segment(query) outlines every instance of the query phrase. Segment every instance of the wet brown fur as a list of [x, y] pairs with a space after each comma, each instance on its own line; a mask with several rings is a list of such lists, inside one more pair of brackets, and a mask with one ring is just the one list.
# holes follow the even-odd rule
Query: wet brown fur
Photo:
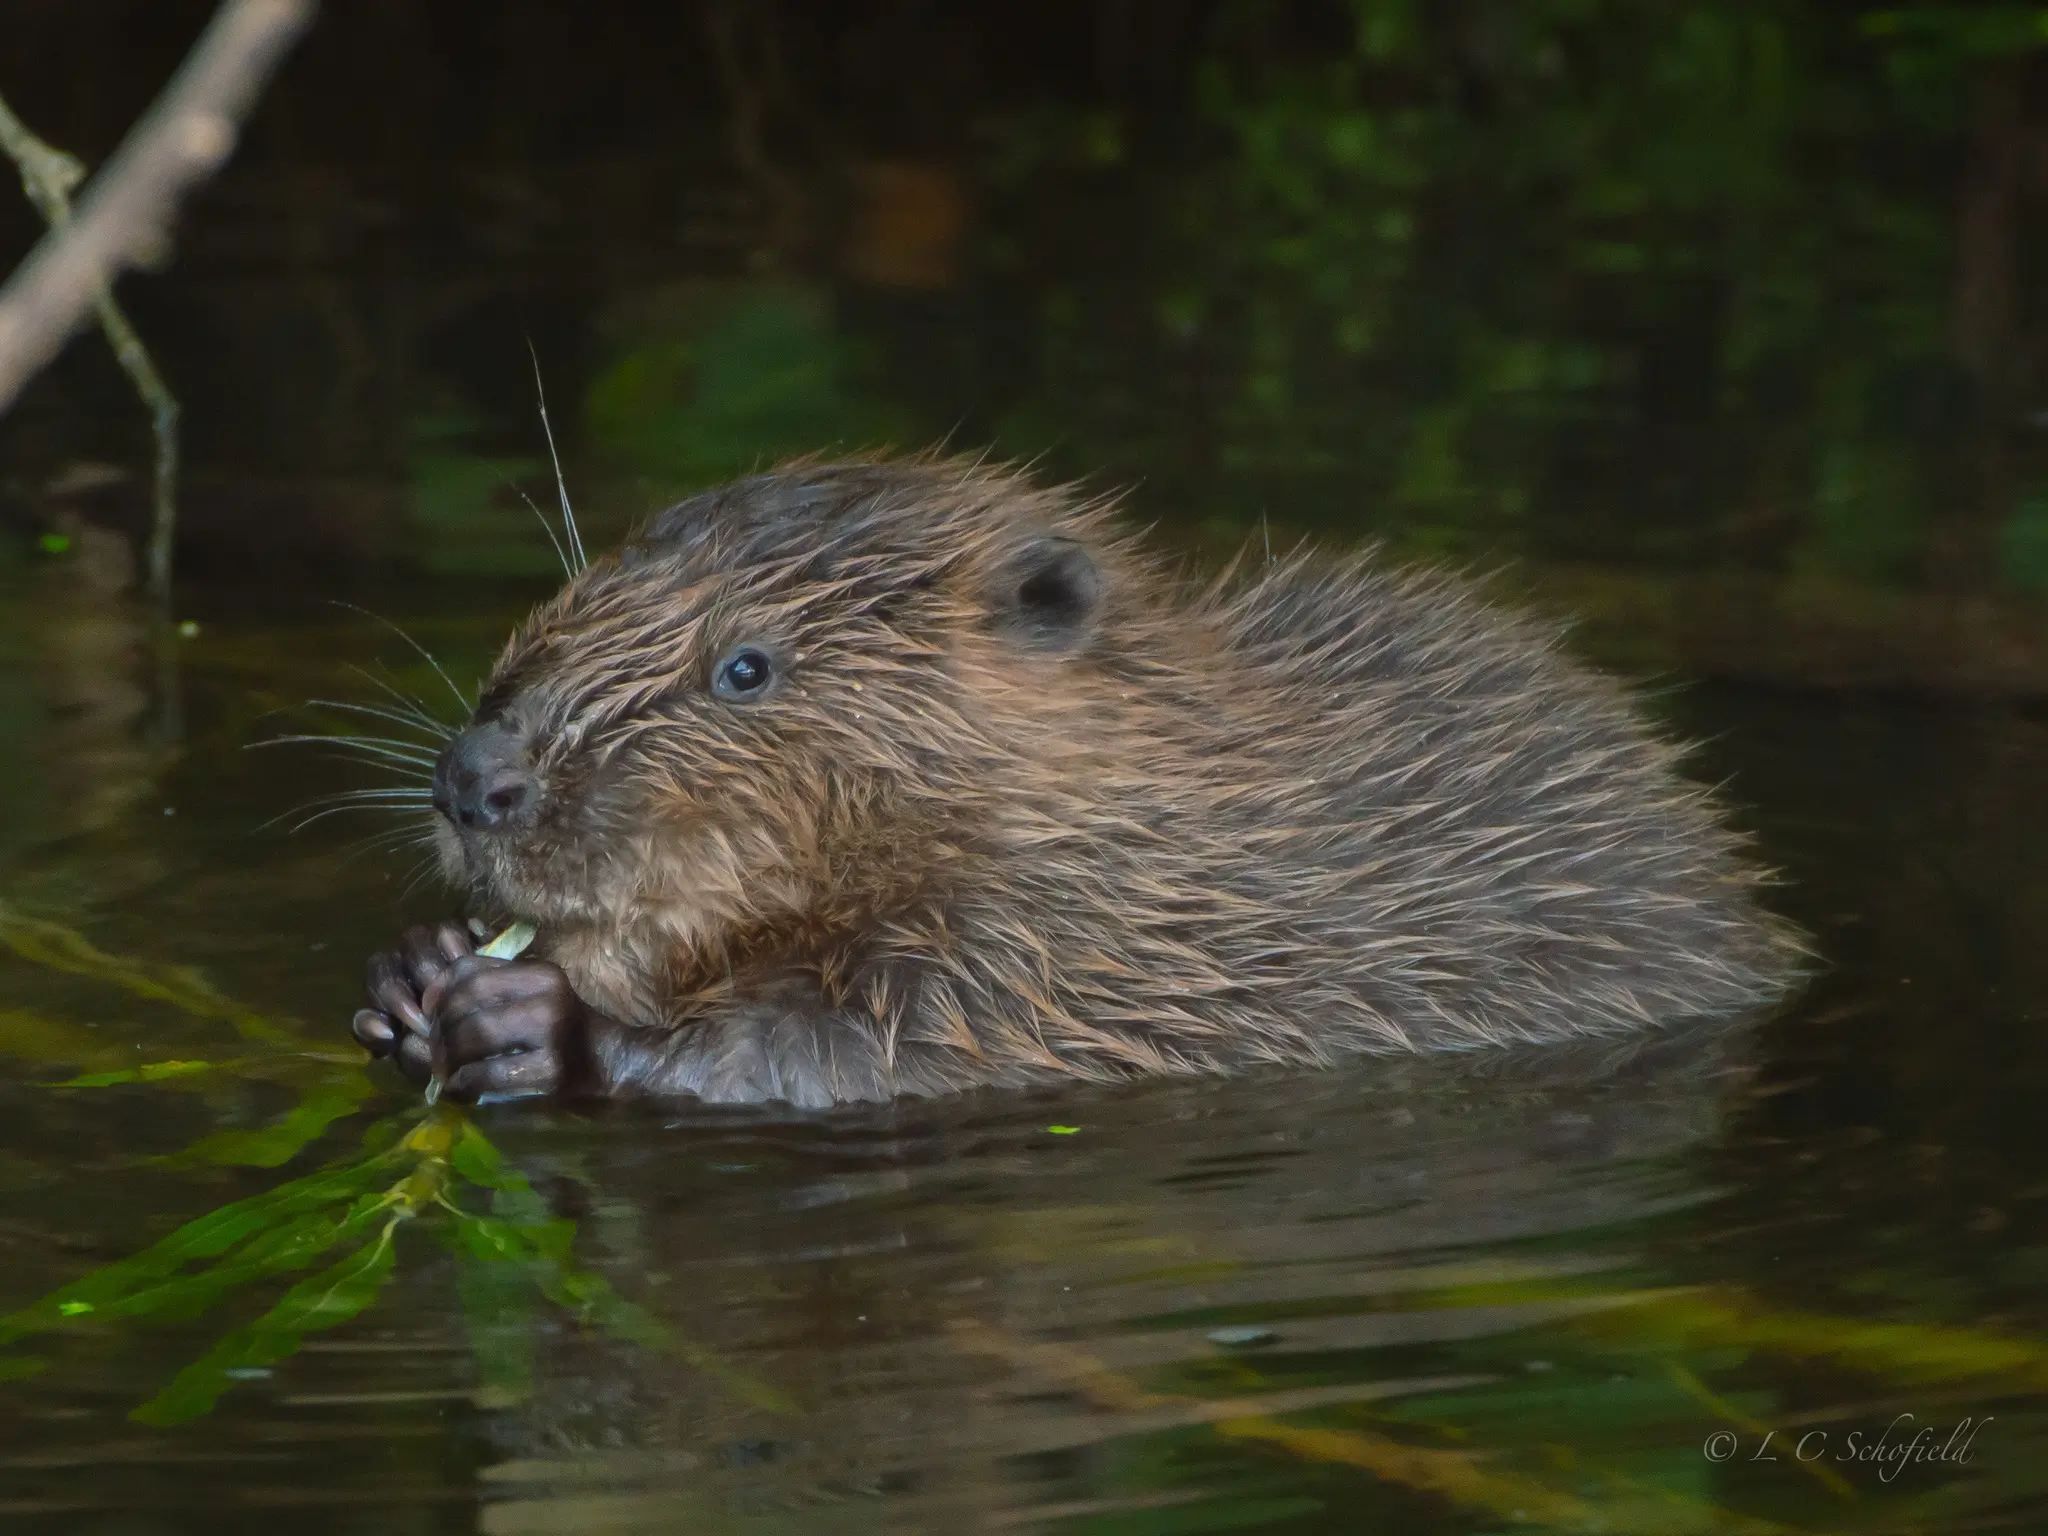
[[[1199, 590], [1141, 551], [1101, 505], [977, 462], [924, 459], [790, 465], [683, 502], [575, 578], [513, 636], [477, 712], [521, 740], [540, 787], [537, 819], [518, 835], [441, 832], [444, 865], [487, 914], [528, 918], [587, 1003], [703, 1056], [674, 1082], [706, 1096], [825, 1102], [990, 1083], [1230, 1070], [1256, 1063], [1323, 1064], [1341, 1055], [1613, 1035], [1766, 1003], [1788, 983], [1795, 948], [1752, 902], [1757, 876], [1706, 794], [1686, 782], [1619, 688], [1568, 661], [1550, 630], [1485, 605], [1456, 581], [1387, 569], [1368, 556], [1259, 561]], [[761, 643], [778, 664], [770, 696], [737, 704], [712, 694], [713, 668], [736, 643]], [[1049, 569], [1053, 603], [1033, 606], [1019, 588]]]

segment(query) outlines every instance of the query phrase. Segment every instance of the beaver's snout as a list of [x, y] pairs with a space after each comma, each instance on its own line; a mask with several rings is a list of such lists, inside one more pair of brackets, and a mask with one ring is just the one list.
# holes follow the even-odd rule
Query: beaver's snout
[[453, 739], [438, 757], [434, 773], [432, 802], [436, 810], [453, 824], [466, 830], [499, 830], [530, 820], [537, 794], [535, 778], [525, 764], [524, 745], [517, 733], [495, 720], [474, 725]]

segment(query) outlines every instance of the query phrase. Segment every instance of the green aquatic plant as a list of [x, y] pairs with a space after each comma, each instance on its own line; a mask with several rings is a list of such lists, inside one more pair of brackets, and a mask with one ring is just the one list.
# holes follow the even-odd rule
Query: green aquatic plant
[[[1363, 1525], [1358, 1484], [1329, 1481], [1344, 1468], [1395, 1500], [1420, 1497], [1496, 1528], [1731, 1535], [1996, 1528], [1998, 1510], [2039, 1495], [2038, 1452], [2048, 1425], [2031, 1405], [2048, 1383], [2048, 1344], [2022, 1333], [1930, 1321], [1866, 1320], [1795, 1308], [1734, 1285], [1679, 1285], [1635, 1255], [1602, 1257], [1596, 1246], [1564, 1256], [1482, 1257], [1410, 1269], [1383, 1290], [1177, 1309], [1135, 1321], [1135, 1337], [1201, 1332], [1220, 1352], [1133, 1349], [1130, 1330], [1046, 1339], [961, 1319], [947, 1333], [956, 1350], [1005, 1362], [1020, 1393], [1077, 1399], [1093, 1411], [1072, 1439], [1091, 1445], [1104, 1508], [1138, 1508], [1168, 1494], [1185, 1529], [1227, 1528], [1261, 1499], [1321, 1491]], [[1095, 1286], [1201, 1284], [1260, 1267], [1180, 1238], [1130, 1241], [1141, 1212], [1058, 1206], [960, 1217], [959, 1236], [1010, 1264], [1070, 1263], [1074, 1252], [1129, 1258], [1135, 1267], [1098, 1278]], [[1873, 1443], [1901, 1411], [1948, 1429], [1987, 1425], [1978, 1457], [1916, 1467], [1909, 1475], [1844, 1455], [1856, 1434]], [[1402, 1341], [1361, 1369], [1346, 1336]], [[1073, 1531], [1130, 1529], [1107, 1519], [1059, 1525]], [[1240, 1348], [1234, 1330], [1277, 1348]]]
[[74, 930], [48, 920], [35, 918], [0, 900], [0, 944], [32, 964], [106, 983], [143, 999], [166, 1003], [196, 1018], [227, 1023], [245, 1040], [283, 1046], [303, 1043], [304, 1028], [296, 1022], [267, 1016], [229, 1000], [189, 968], [159, 966], [103, 952]]
[[358, 1058], [327, 1048], [300, 1021], [253, 1010], [225, 996], [193, 970], [108, 954], [73, 929], [0, 902], [0, 945], [28, 963], [111, 987], [145, 1001], [164, 1004], [200, 1021], [228, 1025], [249, 1049], [223, 1059], [175, 1059], [138, 1063], [80, 1026], [17, 1010], [0, 1011], [0, 1052], [28, 1061], [88, 1067], [88, 1072], [44, 1085], [48, 1089], [95, 1089], [140, 1084], [166, 1084], [203, 1092], [257, 1080], [274, 1083], [293, 1094], [294, 1105], [276, 1120], [255, 1128], [218, 1131], [163, 1159], [170, 1163], [277, 1168], [294, 1159], [338, 1122], [359, 1111], [377, 1090]]
[[[304, 1273], [255, 1318], [231, 1330], [130, 1416], [145, 1424], [171, 1425], [205, 1414], [236, 1381], [294, 1355], [308, 1336], [344, 1324], [369, 1309], [397, 1271], [400, 1233], [413, 1223], [433, 1227], [458, 1264], [459, 1288], [489, 1403], [515, 1402], [531, 1389], [531, 1322], [543, 1302], [619, 1339], [673, 1353], [755, 1407], [787, 1412], [785, 1399], [632, 1305], [601, 1276], [573, 1263], [576, 1223], [555, 1214], [460, 1107], [430, 1102], [427, 1111], [386, 1116], [365, 1132], [364, 1152], [200, 1216], [137, 1254], [101, 1267], [0, 1319], [0, 1350], [45, 1335], [105, 1328], [112, 1323], [181, 1323], [263, 1287]], [[107, 955], [73, 930], [0, 906], [0, 942], [25, 960], [104, 982], [232, 1027], [257, 1049], [251, 1055], [220, 1061], [175, 1059], [75, 1075], [48, 1088], [185, 1087], [220, 1076], [265, 1077], [297, 1087], [298, 1103], [268, 1127], [215, 1133], [170, 1159], [275, 1167], [293, 1158], [372, 1095], [367, 1073], [302, 1049], [303, 1026], [234, 1005], [196, 974]], [[0, 1049], [28, 1046], [35, 1059], [102, 1065], [109, 1054], [87, 1031], [26, 1014], [0, 1014]], [[509, 959], [531, 942], [532, 928], [518, 923], [479, 952]], [[34, 1375], [48, 1363], [31, 1356], [0, 1355], [0, 1381]]]
[[368, 1307], [392, 1273], [396, 1227], [445, 1197], [462, 1126], [438, 1117], [416, 1127], [389, 1148], [344, 1166], [327, 1168], [257, 1196], [237, 1201], [187, 1224], [142, 1252], [94, 1271], [0, 1320], [0, 1346], [87, 1319], [177, 1320], [193, 1316], [255, 1284], [307, 1268], [338, 1247], [352, 1245], [340, 1260], [294, 1286], [260, 1318], [228, 1335], [134, 1414], [145, 1423], [174, 1423], [207, 1411], [240, 1371], [266, 1366], [294, 1352], [307, 1334], [344, 1322]]
[[[757, 1407], [780, 1409], [779, 1395], [690, 1346], [570, 1259], [576, 1224], [552, 1214], [523, 1177], [508, 1169], [485, 1135], [454, 1106], [439, 1106], [381, 1149], [212, 1211], [134, 1256], [100, 1268], [0, 1320], [0, 1347], [65, 1326], [88, 1327], [114, 1320], [183, 1321], [265, 1282], [311, 1268], [340, 1249], [342, 1256], [288, 1288], [260, 1317], [229, 1332], [131, 1416], [144, 1424], [176, 1424], [207, 1412], [242, 1373], [270, 1366], [296, 1352], [307, 1336], [356, 1318], [375, 1301], [395, 1272], [399, 1229], [422, 1216], [439, 1215], [465, 1272], [464, 1301], [490, 1299], [495, 1309], [481, 1326], [499, 1322], [494, 1351], [483, 1356], [486, 1385], [498, 1402], [521, 1394], [531, 1369], [507, 1365], [502, 1320], [508, 1306], [518, 1310], [500, 1271], [592, 1326], [632, 1342], [675, 1351]], [[492, 1202], [489, 1215], [466, 1204], [479, 1190]]]

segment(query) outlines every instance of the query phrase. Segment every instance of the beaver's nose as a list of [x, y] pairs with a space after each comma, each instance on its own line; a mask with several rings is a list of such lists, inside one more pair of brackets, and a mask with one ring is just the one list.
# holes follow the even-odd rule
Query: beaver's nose
[[525, 765], [517, 736], [496, 722], [471, 727], [451, 741], [437, 759], [433, 784], [434, 809], [464, 829], [501, 829], [529, 820], [535, 798], [535, 780]]

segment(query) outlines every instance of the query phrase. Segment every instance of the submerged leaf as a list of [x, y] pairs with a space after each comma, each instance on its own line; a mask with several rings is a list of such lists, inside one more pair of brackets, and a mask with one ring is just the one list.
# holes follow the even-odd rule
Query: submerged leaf
[[1249, 1416], [1216, 1422], [1214, 1432], [1227, 1439], [1256, 1441], [1280, 1448], [1302, 1459], [1357, 1467], [1384, 1481], [1409, 1486], [1512, 1521], [1580, 1531], [1654, 1531], [1667, 1536], [1779, 1536], [1790, 1529], [1772, 1520], [1746, 1516], [1660, 1487], [1609, 1477], [1595, 1500], [1548, 1479], [1493, 1466], [1487, 1456], [1462, 1447], [1427, 1447], [1369, 1432], [1301, 1426], [1267, 1416]]
[[260, 1129], [221, 1131], [200, 1140], [171, 1159], [179, 1163], [197, 1162], [270, 1168], [283, 1165], [324, 1133], [333, 1123], [355, 1112], [376, 1090], [366, 1073], [350, 1069], [346, 1076], [313, 1091], [278, 1121]]
[[456, 1172], [472, 1183], [490, 1190], [523, 1190], [529, 1187], [525, 1178], [506, 1169], [496, 1148], [474, 1124], [465, 1118], [457, 1131], [450, 1156], [451, 1163]]
[[[296, 1352], [305, 1334], [353, 1317], [369, 1305], [393, 1271], [395, 1226], [404, 1219], [436, 1209], [446, 1215], [484, 1385], [493, 1402], [510, 1403], [529, 1391], [531, 1319], [537, 1292], [615, 1338], [676, 1354], [759, 1408], [790, 1412], [784, 1397], [685, 1340], [615, 1293], [602, 1277], [569, 1267], [577, 1224], [553, 1213], [463, 1112], [444, 1107], [397, 1133], [391, 1120], [365, 1134], [368, 1156], [295, 1180], [190, 1222], [144, 1252], [94, 1272], [0, 1321], [0, 1344], [86, 1316], [160, 1322], [193, 1316], [251, 1286], [300, 1269], [383, 1224], [375, 1240], [291, 1289], [257, 1321], [232, 1332], [133, 1415], [140, 1423], [173, 1424], [206, 1413], [231, 1384]], [[181, 1159], [280, 1163], [368, 1094], [367, 1081], [354, 1075], [317, 1092], [277, 1124], [255, 1132], [223, 1133], [191, 1148]], [[485, 1216], [461, 1209], [450, 1180], [490, 1191], [494, 1214]]]
[[84, 1026], [16, 1009], [0, 1009], [0, 1054], [21, 1061], [45, 1064], [115, 1065], [127, 1059], [127, 1053], [112, 1041]]
[[353, 1318], [370, 1307], [395, 1269], [395, 1230], [402, 1217], [393, 1215], [375, 1240], [336, 1264], [294, 1286], [268, 1313], [222, 1339], [208, 1355], [183, 1370], [162, 1392], [130, 1413], [135, 1422], [161, 1426], [180, 1423], [209, 1411], [241, 1373], [270, 1365], [296, 1351], [307, 1333], [329, 1329]]
[[288, 1045], [299, 1044], [303, 1031], [294, 1021], [270, 1018], [230, 1000], [189, 969], [157, 966], [104, 953], [77, 932], [57, 923], [29, 917], [0, 901], [0, 942], [25, 960], [57, 971], [98, 979], [140, 997], [168, 1004], [194, 1016], [228, 1023], [246, 1038]]
[[533, 1340], [538, 1297], [527, 1267], [481, 1260], [465, 1244], [457, 1244], [457, 1280], [460, 1305], [481, 1381], [490, 1406], [508, 1406], [531, 1398], [534, 1378]]
[[[534, 1366], [532, 1340], [543, 1268], [558, 1264], [573, 1238], [574, 1223], [563, 1218], [524, 1222], [479, 1216], [451, 1208], [453, 1245], [458, 1261], [458, 1285], [465, 1321], [489, 1404], [505, 1407], [531, 1396]], [[477, 1132], [475, 1140], [487, 1149], [489, 1144]]]
[[1639, 1294], [1627, 1307], [1583, 1318], [1577, 1326], [1588, 1332], [1624, 1337], [1669, 1353], [1728, 1348], [1753, 1349], [1784, 1359], [1821, 1359], [1893, 1381], [1950, 1381], [2005, 1378], [2037, 1386], [2048, 1385], [2048, 1345], [2034, 1338], [1935, 1324], [1876, 1322], [1776, 1307], [1732, 1287], [1685, 1287]]
[[576, 1224], [565, 1218], [527, 1225], [455, 1210], [452, 1214], [458, 1247], [482, 1263], [558, 1263], [565, 1254]]
[[108, 1315], [168, 1321], [193, 1317], [243, 1287], [309, 1266], [336, 1245], [361, 1235], [391, 1211], [393, 1197], [373, 1192], [360, 1197], [340, 1216], [327, 1209], [311, 1212], [263, 1233], [228, 1258], [210, 1268], [132, 1293], [104, 1308]]
[[553, 1264], [540, 1271], [542, 1293], [587, 1324], [625, 1342], [674, 1354], [753, 1406], [779, 1414], [793, 1413], [796, 1407], [778, 1390], [732, 1367], [712, 1351], [686, 1339], [616, 1293], [602, 1276]]
[[151, 1083], [233, 1069], [240, 1066], [241, 1062], [214, 1062], [199, 1060], [171, 1060], [146, 1064], [137, 1068], [89, 1074], [45, 1085], [51, 1088], [74, 1089], [96, 1088], [133, 1083]]
[[290, 1222], [301, 1214], [355, 1199], [368, 1186], [389, 1175], [393, 1155], [383, 1154], [344, 1167], [325, 1170], [288, 1183], [266, 1193], [235, 1202], [184, 1225], [142, 1253], [97, 1270], [0, 1320], [0, 1345], [56, 1326], [67, 1318], [113, 1305], [169, 1277], [188, 1265], [216, 1258], [269, 1230]]

